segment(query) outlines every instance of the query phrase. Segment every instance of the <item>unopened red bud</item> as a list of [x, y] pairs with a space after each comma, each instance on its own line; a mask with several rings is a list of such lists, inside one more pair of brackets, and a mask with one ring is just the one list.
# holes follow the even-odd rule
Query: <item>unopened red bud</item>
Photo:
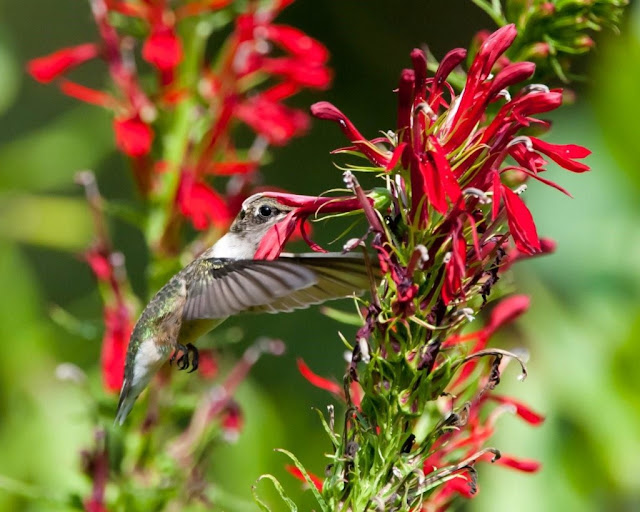
[[544, 2], [539, 8], [539, 12], [544, 16], [550, 16], [554, 14], [555, 14], [556, 10], [554, 3], [550, 2]]
[[531, 58], [543, 59], [549, 56], [550, 52], [550, 45], [545, 42], [539, 42], [532, 45], [529, 54]]
[[593, 39], [587, 35], [583, 35], [575, 39], [574, 44], [576, 48], [583, 50], [587, 50], [595, 46], [595, 43]]

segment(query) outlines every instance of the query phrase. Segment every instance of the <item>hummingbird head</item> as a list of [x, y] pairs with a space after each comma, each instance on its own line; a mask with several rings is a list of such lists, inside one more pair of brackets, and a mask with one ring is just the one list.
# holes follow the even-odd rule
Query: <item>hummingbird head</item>
[[271, 227], [285, 218], [288, 213], [292, 211], [294, 207], [285, 205], [276, 199], [271, 197], [267, 197], [260, 194], [255, 194], [243, 202], [241, 210], [232, 224], [230, 228], [230, 232], [242, 235], [254, 237], [258, 240], [262, 238]]

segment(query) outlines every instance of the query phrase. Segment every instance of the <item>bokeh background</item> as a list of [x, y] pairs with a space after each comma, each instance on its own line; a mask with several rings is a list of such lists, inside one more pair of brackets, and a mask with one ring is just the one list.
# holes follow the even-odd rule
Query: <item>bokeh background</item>
[[[640, 510], [640, 142], [640, 8], [629, 9], [620, 35], [599, 34], [596, 50], [580, 65], [588, 80], [576, 86], [579, 101], [554, 115], [553, 142], [575, 142], [592, 148], [591, 173], [577, 176], [554, 169], [552, 178], [573, 192], [574, 200], [536, 183], [526, 196], [541, 233], [558, 241], [557, 254], [518, 265], [514, 280], [519, 291], [532, 294], [532, 309], [518, 325], [494, 340], [503, 346], [526, 346], [530, 352], [529, 377], [523, 384], [506, 374], [500, 390], [525, 400], [548, 418], [537, 430], [504, 416], [493, 444], [506, 452], [543, 461], [543, 471], [531, 476], [487, 465], [480, 468], [480, 494], [464, 508], [477, 511], [536, 510]], [[76, 0], [0, 2], [0, 375], [0, 511], [55, 510], [46, 501], [30, 502], [6, 492], [12, 478], [34, 485], [31, 491], [48, 496], [87, 491], [89, 485], [79, 471], [79, 451], [92, 443], [85, 394], [55, 378], [55, 367], [66, 360], [81, 366], [97, 384], [102, 308], [91, 274], [77, 254], [91, 242], [92, 230], [84, 201], [72, 178], [77, 169], [94, 169], [107, 199], [133, 200], [133, 185], [124, 159], [115, 152], [108, 115], [97, 108], [82, 106], [24, 75], [25, 61], [58, 48], [95, 38], [87, 4]], [[330, 91], [305, 95], [297, 100], [300, 107], [325, 98], [341, 107], [368, 137], [395, 126], [395, 98], [392, 91], [413, 47], [426, 43], [438, 57], [452, 47], [467, 46], [474, 32], [493, 25], [471, 2], [357, 0], [325, 1], [298, 0], [279, 20], [300, 27], [326, 44], [331, 52], [336, 81]], [[303, 357], [317, 373], [340, 376], [343, 371], [342, 346], [335, 329], [342, 327], [313, 310], [286, 316], [243, 317], [237, 324], [243, 339], [225, 351], [239, 354], [259, 333], [283, 339], [289, 348], [285, 357], [264, 357], [237, 394], [246, 414], [246, 427], [237, 444], [216, 446], [214, 462], [217, 483], [250, 503], [250, 487], [261, 473], [274, 473], [307, 511], [313, 502], [300, 497], [301, 485], [283, 472], [284, 457], [272, 451], [275, 446], [293, 450], [311, 471], [322, 475], [327, 442], [312, 406], [324, 408], [332, 398], [308, 385], [295, 369], [295, 357]], [[268, 182], [301, 193], [318, 193], [341, 183], [328, 151], [345, 143], [335, 125], [315, 122], [310, 134], [275, 152], [264, 173]], [[137, 292], [144, 296], [145, 249], [136, 230], [116, 221], [112, 231], [116, 247], [125, 253], [128, 271]], [[98, 85], [105, 80], [104, 67], [89, 64], [78, 72], [84, 82]], [[69, 322], [66, 311], [83, 322]]]

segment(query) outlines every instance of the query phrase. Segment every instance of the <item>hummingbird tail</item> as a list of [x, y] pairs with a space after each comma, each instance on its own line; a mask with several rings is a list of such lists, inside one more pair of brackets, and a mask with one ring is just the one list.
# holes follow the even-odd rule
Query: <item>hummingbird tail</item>
[[130, 379], [125, 378], [123, 384], [120, 395], [115, 421], [118, 425], [122, 425], [133, 407], [135, 401], [137, 397], [132, 392]]

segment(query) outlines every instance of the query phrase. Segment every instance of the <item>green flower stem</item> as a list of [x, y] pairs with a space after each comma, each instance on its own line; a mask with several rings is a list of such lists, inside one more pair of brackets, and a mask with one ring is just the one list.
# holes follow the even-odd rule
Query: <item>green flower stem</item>
[[198, 104], [195, 94], [196, 93], [207, 40], [216, 26], [211, 20], [185, 19], [179, 27], [184, 43], [184, 57], [179, 68], [178, 87], [187, 89], [192, 93], [177, 104], [164, 138], [164, 150], [162, 159], [167, 165], [166, 171], [159, 178], [159, 185], [152, 197], [146, 232], [146, 238], [156, 257], [166, 252], [166, 242], [164, 238], [171, 226], [173, 219], [175, 198], [180, 178], [180, 169], [186, 158], [194, 111]]

